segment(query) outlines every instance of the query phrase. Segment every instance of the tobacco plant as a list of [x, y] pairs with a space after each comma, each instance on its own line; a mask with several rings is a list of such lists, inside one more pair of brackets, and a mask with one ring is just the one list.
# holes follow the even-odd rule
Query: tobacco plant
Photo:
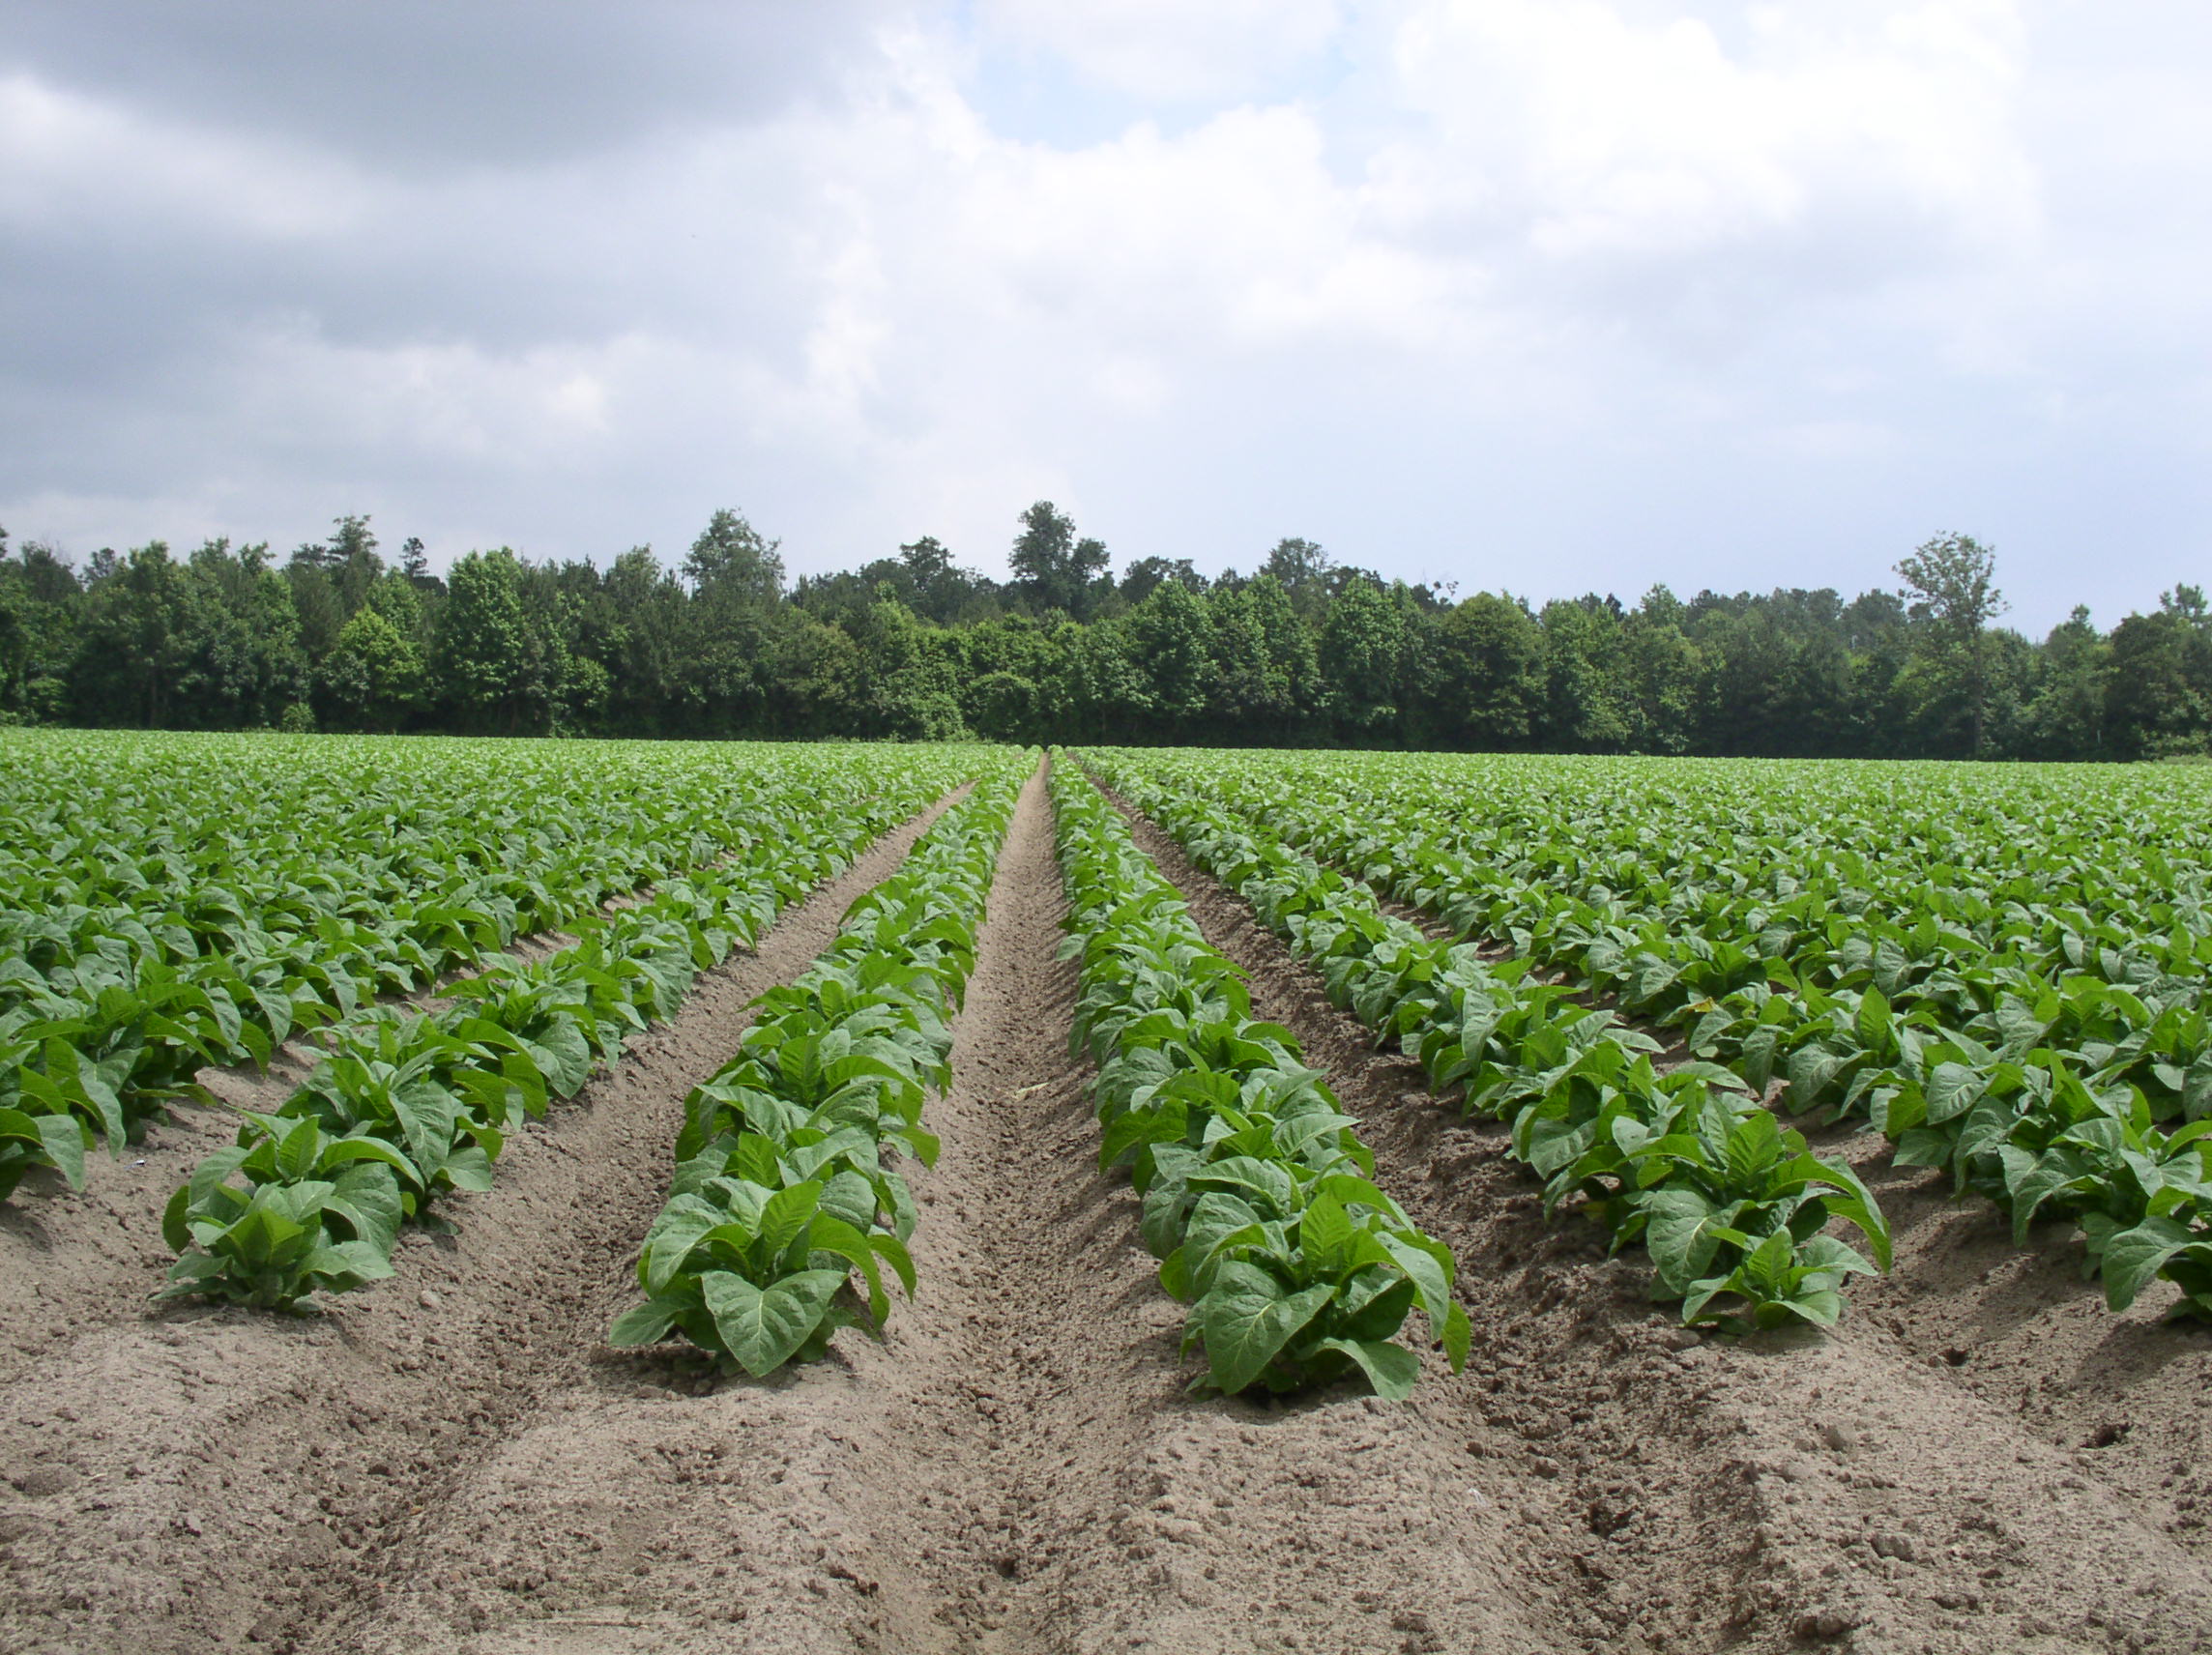
[[731, 1060], [688, 1096], [670, 1200], [647, 1235], [636, 1269], [645, 1301], [617, 1318], [608, 1339], [618, 1349], [654, 1344], [674, 1333], [756, 1378], [823, 1354], [841, 1327], [879, 1332], [889, 1308], [885, 1266], [911, 1297], [917, 1281], [906, 1243], [916, 1225], [915, 1203], [896, 1162], [904, 1154], [931, 1164], [940, 1147], [921, 1122], [927, 1095], [949, 1085], [950, 1021], [974, 966], [976, 930], [1019, 786], [1019, 770], [1004, 760], [922, 837], [900, 869], [856, 901], [829, 950], [794, 982], [766, 992]]
[[1099, 1064], [1093, 1098], [1102, 1129], [1101, 1168], [1128, 1161], [1142, 1200], [1142, 1235], [1160, 1263], [1161, 1287], [1188, 1306], [1184, 1350], [1204, 1349], [1208, 1367], [1200, 1389], [1295, 1391], [1356, 1376], [1382, 1397], [1404, 1399], [1418, 1378], [1418, 1355], [1395, 1338], [1416, 1307], [1455, 1371], [1465, 1366], [1471, 1327], [1450, 1292], [1455, 1265], [1447, 1248], [1424, 1234], [1371, 1179], [1375, 1164], [1320, 1071], [1303, 1065], [1290, 1031], [1253, 1018], [1241, 971], [1203, 940], [1179, 894], [1129, 840], [1125, 828], [1072, 764], [1060, 766], [1052, 783], [1071, 937], [1062, 950], [1083, 962], [1072, 1043]]

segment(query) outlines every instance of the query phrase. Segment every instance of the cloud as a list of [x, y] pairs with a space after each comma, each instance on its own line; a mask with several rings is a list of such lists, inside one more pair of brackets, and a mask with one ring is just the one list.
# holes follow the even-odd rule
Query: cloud
[[1336, 0], [1213, 0], [1204, 5], [1184, 0], [980, 0], [976, 13], [984, 32], [1009, 44], [1059, 58], [1081, 79], [1144, 99], [1242, 98], [1328, 45], [1343, 21]]
[[[1030, 499], [1054, 497], [1117, 549], [1250, 566], [1280, 534], [1310, 533], [1387, 571], [1574, 587], [1882, 581], [1900, 549], [1953, 524], [2013, 547], [2063, 614], [2064, 545], [2102, 526], [2098, 479], [2128, 475], [2139, 518], [2166, 537], [2125, 578], [2178, 579], [2207, 429], [2202, 310], [2204, 158], [2187, 66], [2212, 61], [2202, 29], [2165, 65], [2081, 54], [2066, 16], [2022, 0], [1795, 0], [1787, 7], [1576, 0], [1433, 0], [1218, 8], [990, 1], [970, 13], [883, 3], [764, 16], [732, 8], [648, 6], [619, 28], [587, 9], [27, 8], [0, 72], [0, 521], [87, 545], [209, 532], [289, 542], [354, 509], [448, 556], [478, 542], [600, 558], [641, 539], [681, 546], [716, 505], [743, 507], [803, 570], [850, 564], [928, 531], [991, 566]], [[1076, 135], [1009, 125], [993, 99], [1023, 78], [1112, 88], [1126, 117]]]
[[693, 0], [634, 0], [619, 8], [529, 0], [379, 0], [374, 6], [299, 5], [290, 0], [107, 0], [93, 8], [69, 0], [12, 0], [0, 68], [31, 69], [62, 87], [101, 92], [167, 120], [219, 121], [228, 128], [426, 175], [459, 164], [527, 167], [621, 146], [671, 129], [749, 124], [833, 91], [855, 43], [891, 10], [878, 0], [820, 0], [783, 9], [769, 26], [749, 9]]

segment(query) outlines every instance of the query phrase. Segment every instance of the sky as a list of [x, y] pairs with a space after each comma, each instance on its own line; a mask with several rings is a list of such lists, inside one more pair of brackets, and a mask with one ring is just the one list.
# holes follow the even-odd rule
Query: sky
[[101, 545], [321, 539], [338, 513], [367, 513], [387, 548], [419, 535], [439, 566], [475, 546], [605, 561], [641, 542], [673, 563], [719, 506], [779, 538], [792, 574], [853, 566], [930, 533], [967, 565], [999, 574], [1024, 507], [1050, 498], [1124, 563], [1150, 554], [1250, 570], [1291, 534], [1386, 575], [1545, 598], [1594, 592], [1895, 587], [1897, 560], [1945, 531], [1992, 544], [2013, 624], [2037, 635], [2083, 602], [2106, 626], [2212, 563], [2212, 9], [2196, 0], [1819, 0], [1707, 5], [1679, 0], [12, 0], [0, 17], [0, 526], [82, 559]]

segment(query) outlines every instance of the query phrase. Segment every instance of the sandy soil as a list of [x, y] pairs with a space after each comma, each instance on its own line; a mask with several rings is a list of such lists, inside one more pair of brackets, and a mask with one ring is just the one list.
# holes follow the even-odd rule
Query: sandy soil
[[1572, 1220], [1549, 1224], [1495, 1130], [1461, 1124], [1404, 1060], [1379, 1055], [1241, 904], [1140, 828], [1214, 943], [1251, 968], [1260, 1010], [1291, 1026], [1363, 1120], [1383, 1182], [1457, 1252], [1476, 1350], [1464, 1378], [1433, 1356], [1413, 1402], [1392, 1406], [1345, 1391], [1276, 1406], [1188, 1399], [1178, 1306], [1157, 1289], [1123, 1176], [1098, 1175], [1083, 1066], [1064, 1050], [1074, 971], [1052, 958], [1062, 910], [1041, 781], [1031, 782], [1004, 848], [954, 1054], [956, 1089], [930, 1107], [945, 1155], [917, 1178], [920, 1292], [878, 1343], [845, 1332], [830, 1360], [761, 1382], [717, 1378], [670, 1350], [616, 1354], [597, 1340], [631, 1292], [633, 1249], [660, 1203], [682, 1095], [725, 1057], [759, 988], [796, 973], [918, 831], [911, 826], [701, 988], [684, 1016], [509, 1153], [498, 1191], [468, 1204], [457, 1236], [410, 1239], [399, 1279], [297, 1323], [203, 1309], [68, 1321], [75, 1309], [58, 1251], [31, 1313], [0, 1299], [0, 1353], [18, 1336], [44, 1350], [0, 1409], [0, 1650], [454, 1651], [454, 1655], [686, 1655], [711, 1650], [1090, 1655], [1093, 1652], [1760, 1651], [2173, 1651], [2212, 1649], [2212, 1602], [2191, 1487], [2204, 1341], [2139, 1318], [2092, 1320], [2059, 1245], [2022, 1255], [1965, 1214], [1895, 1189], [1904, 1258], [1837, 1337], [1708, 1343], [1651, 1310], [1646, 1268]]
[[[1139, 840], [1186, 892], [1210, 940], [1254, 970], [1256, 1007], [1295, 1029], [1364, 1120], [1385, 1182], [1457, 1254], [1477, 1345], [1468, 1378], [1424, 1389], [1422, 1408], [1460, 1389], [1487, 1419], [1483, 1461], [1535, 1470], [1544, 1492], [1524, 1503], [1529, 1547], [1565, 1546], [1591, 1582], [1586, 1613], [1618, 1629], [1589, 1647], [1700, 1650], [1833, 1647], [1861, 1651], [2212, 1650], [2212, 1583], [2191, 1528], [2195, 1457], [2206, 1337], [2155, 1326], [2152, 1312], [2116, 1320], [2072, 1279], [2065, 1243], [2020, 1255], [1993, 1215], [1885, 1188], [1902, 1239], [1896, 1276], [1862, 1293], [1839, 1335], [1701, 1341], [1649, 1312], [1647, 1267], [1631, 1257], [1607, 1262], [1597, 1235], [1569, 1217], [1546, 1223], [1531, 1179], [1505, 1157], [1499, 1131], [1461, 1122], [1425, 1091], [1417, 1065], [1366, 1051], [1366, 1036], [1239, 900], [1191, 866], [1160, 831], [1140, 823]], [[2081, 1447], [2121, 1418], [2130, 1425], [2104, 1448]]]
[[[53, 1350], [78, 1337], [86, 1323], [135, 1316], [174, 1257], [160, 1234], [160, 1216], [173, 1191], [201, 1157], [235, 1141], [236, 1122], [221, 1110], [179, 1103], [166, 1118], [148, 1122], [142, 1141], [112, 1156], [102, 1147], [87, 1157], [87, 1189], [76, 1193], [52, 1171], [33, 1171], [15, 1199], [0, 1204], [0, 1383], [44, 1367]], [[202, 1068], [195, 1079], [228, 1108], [277, 1110], [312, 1070], [323, 1053], [316, 1031], [305, 1031], [277, 1046], [266, 1067]], [[504, 952], [532, 965], [578, 941], [569, 933], [548, 929], [511, 940]], [[474, 965], [447, 972], [435, 983], [408, 993], [379, 996], [375, 1003], [428, 1008], [444, 1004], [444, 988], [482, 969]], [[603, 902], [604, 913], [649, 902], [656, 886], [643, 886]]]
[[1062, 906], [1041, 778], [1026, 790], [1004, 854], [954, 1053], [957, 1087], [930, 1112], [946, 1148], [935, 1170], [918, 1176], [920, 1300], [896, 1312], [883, 1345], [841, 1334], [833, 1360], [764, 1382], [683, 1379], [658, 1358], [603, 1360], [582, 1372], [450, 1491], [394, 1556], [374, 1613], [326, 1628], [316, 1649], [607, 1652], [742, 1649], [813, 1651], [1374, 1650], [1560, 1647], [1554, 1590], [1509, 1550], [1507, 1519], [1470, 1482], [1458, 1425], [1348, 1395], [1290, 1408], [1186, 1400], [1179, 1308], [1156, 1288], [1124, 1178], [1095, 1173], [1095, 1129], [1065, 1044], [1074, 973], [1053, 959]]
[[99, 1180], [68, 1215], [38, 1214], [51, 1245], [33, 1257], [33, 1237], [11, 1234], [17, 1270], [38, 1272], [37, 1316], [0, 1302], [0, 1350], [16, 1352], [0, 1431], [0, 1648], [13, 1652], [284, 1648], [377, 1589], [386, 1561], [458, 1478], [581, 1368], [620, 1296], [626, 1263], [662, 1201], [684, 1095], [728, 1056], [757, 992], [797, 973], [830, 939], [849, 901], [893, 868], [936, 810], [886, 836], [853, 870], [785, 916], [759, 947], [702, 976], [680, 1017], [633, 1042], [625, 1062], [509, 1143], [493, 1193], [454, 1204], [455, 1234], [411, 1232], [400, 1244], [397, 1279], [341, 1298], [327, 1317], [288, 1320], [202, 1306], [149, 1311], [144, 1295], [160, 1283], [159, 1209], [196, 1145], [180, 1130], [134, 1178]]

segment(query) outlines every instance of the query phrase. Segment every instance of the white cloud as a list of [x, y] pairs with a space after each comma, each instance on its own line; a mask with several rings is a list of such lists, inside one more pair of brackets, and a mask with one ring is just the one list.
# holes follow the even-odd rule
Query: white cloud
[[1240, 97], [1325, 46], [1340, 25], [1340, 7], [1332, 0], [980, 0], [976, 13], [986, 32], [1062, 60], [1078, 78], [1146, 98]]
[[[1438, 0], [1279, 7], [1058, 6], [996, 0], [971, 31], [941, 12], [844, 41], [835, 89], [739, 119], [660, 124], [601, 110], [621, 140], [490, 165], [475, 150], [405, 167], [17, 71], [0, 81], [0, 216], [13, 244], [0, 282], [0, 521], [95, 542], [215, 532], [289, 541], [357, 508], [446, 554], [483, 539], [568, 555], [684, 544], [714, 505], [742, 505], [803, 570], [850, 563], [929, 531], [989, 566], [1028, 500], [1054, 497], [1127, 557], [1156, 551], [1249, 566], [1279, 534], [1308, 532], [1384, 568], [1623, 588], [1760, 582], [1778, 534], [1802, 536], [1822, 581], [1884, 580], [1898, 536], [1946, 526], [2049, 543], [2098, 517], [2092, 489], [2060, 499], [2047, 433], [2140, 469], [2146, 425], [2199, 465], [2207, 435], [2200, 299], [2212, 229], [2188, 215], [2207, 169], [2178, 69], [2077, 72], [2045, 8], [1988, 0], [1806, 0], [1749, 7], [1624, 0]], [[1026, 55], [1057, 55], [1091, 81], [1175, 103], [1089, 139], [1049, 142], [996, 128], [980, 81]], [[1337, 66], [1309, 83], [1267, 80], [1326, 57]], [[2175, 460], [2166, 498], [2196, 500]]]
[[1822, 4], [1756, 8], [1743, 50], [1731, 54], [1708, 23], [1691, 15], [1644, 23], [1601, 0], [1437, 0], [1406, 18], [1398, 37], [1397, 64], [1407, 102], [1429, 118], [1425, 131], [1380, 158], [1388, 201], [1408, 229], [1448, 228], [1456, 217], [1470, 232], [1517, 231], [1547, 259], [1687, 258], [1727, 245], [1811, 232], [1838, 218], [1912, 242], [2025, 235], [2035, 224], [2034, 179], [2013, 130], [2012, 107], [2022, 74], [2020, 32], [2010, 7], [1991, 0], [1938, 0], [1838, 11]]

